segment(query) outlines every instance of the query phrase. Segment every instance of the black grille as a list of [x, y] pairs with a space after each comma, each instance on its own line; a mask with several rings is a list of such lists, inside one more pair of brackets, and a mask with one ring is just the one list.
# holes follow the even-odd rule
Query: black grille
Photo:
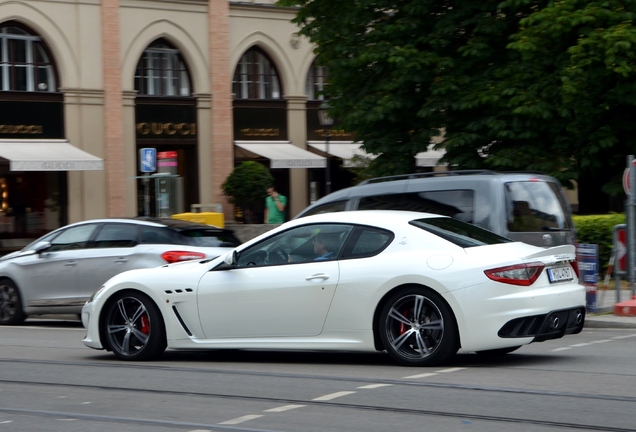
[[506, 323], [498, 332], [498, 336], [504, 338], [519, 338], [534, 337], [533, 342], [539, 342], [547, 340], [560, 338], [567, 334], [573, 334], [578, 333], [583, 329], [585, 314], [585, 307], [555, 311], [546, 314], [517, 318]]

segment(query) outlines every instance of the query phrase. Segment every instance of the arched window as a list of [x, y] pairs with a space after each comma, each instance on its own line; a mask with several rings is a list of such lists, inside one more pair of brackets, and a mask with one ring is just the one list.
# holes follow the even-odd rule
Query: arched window
[[135, 81], [135, 88], [140, 95], [159, 96], [191, 96], [191, 89], [189, 75], [181, 55], [178, 50], [169, 45], [166, 41], [160, 39], [149, 46], [144, 52], [136, 68]]
[[309, 100], [325, 100], [325, 95], [321, 93], [323, 92], [328, 84], [328, 72], [325, 66], [318, 65], [315, 60], [309, 71], [307, 76], [305, 92]]
[[6, 24], [0, 27], [0, 90], [5, 91], [52, 92], [57, 92], [55, 72], [44, 44], [39, 36], [33, 34], [21, 27]]
[[276, 100], [281, 99], [281, 88], [278, 74], [275, 67], [266, 55], [258, 49], [252, 48], [245, 53], [240, 60], [236, 68], [233, 79], [233, 92], [236, 99], [256, 99], [261, 100], [274, 99]]

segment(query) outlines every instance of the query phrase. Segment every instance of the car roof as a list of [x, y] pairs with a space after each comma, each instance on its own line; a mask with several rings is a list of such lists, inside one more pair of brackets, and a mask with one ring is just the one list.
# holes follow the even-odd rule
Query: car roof
[[355, 212], [337, 212], [317, 214], [293, 220], [282, 225], [282, 227], [290, 227], [304, 224], [315, 223], [352, 223], [366, 225], [373, 225], [381, 227], [390, 227], [395, 224], [404, 223], [417, 219], [432, 218], [447, 218], [447, 216], [429, 213], [418, 212], [398, 210], [363, 210]]
[[109, 218], [104, 218], [87, 220], [70, 224], [61, 228], [91, 223], [134, 223], [132, 224], [160, 227], [167, 227], [174, 230], [179, 231], [194, 229], [200, 229], [224, 231], [230, 231], [215, 226], [201, 223], [164, 217], [145, 217], [131, 217]]
[[559, 182], [555, 178], [540, 172], [498, 172], [487, 170], [458, 170], [456, 171], [445, 171], [407, 174], [375, 178], [364, 181], [356, 185], [333, 192], [319, 199], [314, 203], [302, 210], [296, 218], [300, 217], [312, 209], [327, 203], [342, 201], [355, 197], [363, 197], [386, 193], [399, 193], [406, 190], [408, 184], [423, 184], [432, 185], [438, 183], [469, 182], [488, 181], [505, 182], [512, 181], [528, 181], [537, 180], [549, 182]]

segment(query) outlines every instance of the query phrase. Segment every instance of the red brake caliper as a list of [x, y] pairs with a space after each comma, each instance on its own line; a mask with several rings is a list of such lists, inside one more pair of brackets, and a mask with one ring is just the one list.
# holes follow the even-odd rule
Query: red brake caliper
[[[407, 325], [403, 323], [400, 323], [400, 335], [404, 334], [407, 330]], [[407, 310], [403, 312], [403, 314], [406, 318], [409, 311]]]
[[150, 324], [149, 319], [147, 314], [143, 314], [141, 317], [141, 332], [147, 335], [150, 331]]

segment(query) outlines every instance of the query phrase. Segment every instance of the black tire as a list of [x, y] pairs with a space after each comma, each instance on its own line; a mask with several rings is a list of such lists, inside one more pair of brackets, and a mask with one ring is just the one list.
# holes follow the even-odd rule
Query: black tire
[[15, 283], [8, 279], [4, 279], [0, 281], [0, 325], [7, 325], [18, 324], [22, 322], [26, 319], [26, 315], [24, 313], [20, 292]]
[[454, 317], [450, 308], [440, 296], [431, 290], [418, 287], [413, 287], [398, 291], [387, 299], [381, 311], [378, 330], [385, 350], [399, 364], [410, 366], [433, 366], [443, 363], [456, 354], [459, 347], [459, 339], [457, 327]]
[[103, 309], [102, 314], [103, 318], [102, 325], [102, 333], [110, 351], [119, 359], [136, 361], [149, 360], [157, 357], [163, 353], [166, 347], [166, 337], [165, 326], [160, 313], [155, 303], [143, 293], [137, 292], [124, 292], [114, 296]]
[[520, 346], [514, 346], [516, 347], [512, 347], [496, 349], [480, 351], [475, 352], [480, 356], [487, 357], [499, 357], [507, 354], [517, 350], [518, 349], [522, 347]]

